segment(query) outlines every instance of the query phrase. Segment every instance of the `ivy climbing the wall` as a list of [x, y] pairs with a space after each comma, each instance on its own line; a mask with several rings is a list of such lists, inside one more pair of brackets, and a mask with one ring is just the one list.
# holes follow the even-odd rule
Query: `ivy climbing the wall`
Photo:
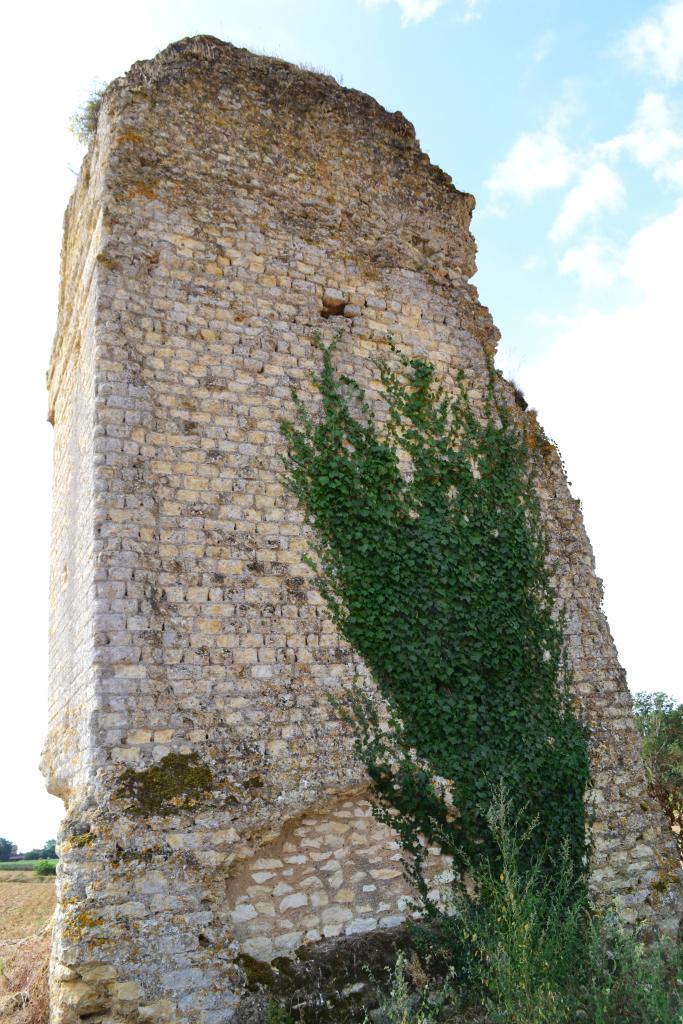
[[416, 883], [426, 898], [422, 868], [425, 838], [453, 857], [458, 871], [497, 861], [498, 848], [487, 822], [487, 809], [503, 783], [519, 825], [537, 823], [525, 846], [525, 857], [550, 869], [569, 857], [575, 877], [582, 877], [586, 858], [584, 795], [589, 773], [585, 735], [570, 702], [561, 626], [557, 619], [535, 481], [535, 457], [524, 428], [497, 394], [498, 376], [489, 365], [486, 395], [474, 408], [461, 373], [454, 393], [444, 389], [428, 361], [403, 357], [392, 347], [388, 358], [377, 362], [380, 401], [370, 404], [358, 383], [336, 371], [335, 354], [341, 335], [329, 346], [317, 339], [322, 364], [312, 381], [318, 400], [312, 405], [295, 393], [296, 419], [284, 423], [286, 480], [314, 531], [310, 562], [322, 597], [339, 632], [362, 658], [386, 702], [389, 720], [360, 684], [348, 692], [339, 709], [353, 727], [357, 750], [373, 782], [378, 815], [398, 830]]

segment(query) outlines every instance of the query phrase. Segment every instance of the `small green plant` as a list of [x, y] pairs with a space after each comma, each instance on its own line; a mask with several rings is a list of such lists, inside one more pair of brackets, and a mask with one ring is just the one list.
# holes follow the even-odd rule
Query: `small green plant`
[[596, 1024], [681, 1024], [683, 1020], [683, 952], [680, 944], [665, 936], [645, 942], [636, 930], [626, 928], [616, 913], [594, 917], [591, 923], [587, 948], [587, 974], [588, 982], [585, 986], [585, 1011], [588, 1019]]
[[477, 897], [473, 902], [460, 899], [458, 909], [460, 917], [456, 926], [470, 956], [470, 976], [477, 983], [481, 998], [492, 1021], [501, 1024], [558, 1024], [570, 1020], [577, 1005], [575, 989], [577, 973], [585, 948], [585, 931], [588, 919], [585, 888], [578, 884], [569, 856], [560, 859], [552, 876], [544, 872], [542, 858], [537, 856], [529, 867], [525, 851], [537, 824], [521, 824], [516, 819], [508, 796], [501, 785], [495, 793], [487, 815], [490, 830], [499, 849], [499, 857], [478, 866], [475, 878]]
[[294, 1020], [289, 1013], [282, 1008], [279, 1004], [271, 1000], [266, 1007], [263, 1020], [263, 1024], [295, 1024]]
[[[616, 912], [591, 913], [584, 887], [578, 884], [568, 860], [551, 877], [544, 871], [542, 858], [530, 865], [524, 851], [534, 827], [515, 818], [507, 794], [500, 787], [488, 812], [491, 832], [500, 849], [495, 862], [479, 863], [473, 881], [477, 898], [468, 900], [456, 890], [452, 917], [444, 919], [439, 945], [440, 954], [450, 945], [451, 975], [458, 980], [458, 997], [468, 1010], [466, 1019], [489, 1024], [663, 1024], [683, 1024], [683, 950], [680, 944], [662, 936], [644, 942], [638, 931], [625, 926]], [[421, 987], [419, 992], [407, 982], [405, 960], [398, 960], [389, 992], [380, 993], [383, 1023], [443, 1020], [457, 1009], [451, 992], [444, 1000], [442, 986]], [[420, 1007], [437, 1008], [441, 1016], [413, 1016]]]
[[99, 113], [104, 93], [106, 89], [106, 84], [100, 83], [86, 100], [72, 116], [70, 120], [70, 129], [82, 145], [88, 146], [94, 137], [97, 129]]
[[378, 1005], [371, 1018], [365, 1015], [365, 1024], [436, 1024], [444, 1019], [444, 1012], [454, 1007], [455, 996], [450, 975], [444, 984], [437, 988], [430, 986], [428, 978], [420, 967], [419, 972], [422, 977], [415, 977], [415, 970], [411, 970], [411, 965], [404, 953], [400, 953], [393, 969], [388, 970], [388, 986], [377, 988]]
[[36, 875], [43, 877], [56, 875], [56, 861], [52, 860], [38, 860], [33, 863], [33, 870]]

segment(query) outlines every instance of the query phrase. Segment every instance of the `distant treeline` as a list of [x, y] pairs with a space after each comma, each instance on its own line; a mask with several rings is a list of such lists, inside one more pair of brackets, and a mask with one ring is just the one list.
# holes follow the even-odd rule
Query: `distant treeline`
[[56, 840], [52, 839], [46, 841], [42, 848], [33, 849], [26, 852], [19, 852], [16, 844], [4, 838], [0, 838], [0, 862], [4, 862], [12, 860], [35, 861], [45, 859], [53, 859], [57, 857], [56, 846]]

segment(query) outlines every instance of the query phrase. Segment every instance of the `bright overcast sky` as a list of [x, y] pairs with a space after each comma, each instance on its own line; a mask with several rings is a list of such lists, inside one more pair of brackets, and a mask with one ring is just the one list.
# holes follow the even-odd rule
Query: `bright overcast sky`
[[46, 423], [44, 379], [54, 327], [62, 214], [84, 152], [68, 132], [69, 117], [94, 88], [182, 36], [204, 33], [332, 72], [346, 85], [368, 91], [390, 110], [400, 109], [414, 123], [423, 147], [478, 203], [473, 225], [480, 252], [475, 283], [504, 335], [498, 364], [517, 379], [563, 452], [574, 493], [580, 497], [606, 591], [605, 605], [631, 689], [663, 690], [683, 701], [678, 635], [681, 606], [680, 474], [681, 304], [683, 278], [683, 2], [520, 0], [119, 0], [114, 6], [65, 1], [11, 5], [3, 16], [4, 50], [1, 68], [5, 149], [2, 207], [6, 383], [1, 406], [5, 497], [0, 511], [5, 571], [1, 597], [5, 683], [0, 724], [0, 834], [27, 849], [56, 834], [62, 803], [46, 795], [36, 767], [45, 732], [48, 545], [51, 429]]

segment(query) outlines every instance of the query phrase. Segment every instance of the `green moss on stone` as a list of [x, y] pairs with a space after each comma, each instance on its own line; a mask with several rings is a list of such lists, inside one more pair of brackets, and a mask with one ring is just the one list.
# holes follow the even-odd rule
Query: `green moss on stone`
[[242, 954], [239, 958], [239, 963], [244, 973], [248, 988], [252, 989], [257, 986], [268, 987], [272, 986], [275, 981], [275, 974], [270, 964], [264, 961], [259, 960], [246, 954]]
[[271, 966], [281, 975], [294, 978], [295, 974], [295, 962], [291, 957], [283, 956], [274, 958], [271, 962]]
[[129, 813], [143, 816], [168, 815], [196, 806], [213, 785], [213, 777], [210, 769], [194, 754], [182, 754], [170, 753], [148, 768], [139, 771], [129, 768], [122, 773], [117, 791], [117, 796], [130, 799]]
[[414, 950], [415, 930], [402, 927], [334, 939], [325, 939], [299, 947], [292, 956], [278, 956], [269, 963], [241, 954], [237, 960], [244, 974], [246, 991], [234, 1018], [234, 1024], [264, 1024], [268, 1005], [275, 1006], [304, 1024], [357, 1024], [368, 1019], [367, 1015], [376, 1005], [375, 987], [369, 983], [369, 976], [380, 977], [396, 960], [399, 950], [410, 956]]

